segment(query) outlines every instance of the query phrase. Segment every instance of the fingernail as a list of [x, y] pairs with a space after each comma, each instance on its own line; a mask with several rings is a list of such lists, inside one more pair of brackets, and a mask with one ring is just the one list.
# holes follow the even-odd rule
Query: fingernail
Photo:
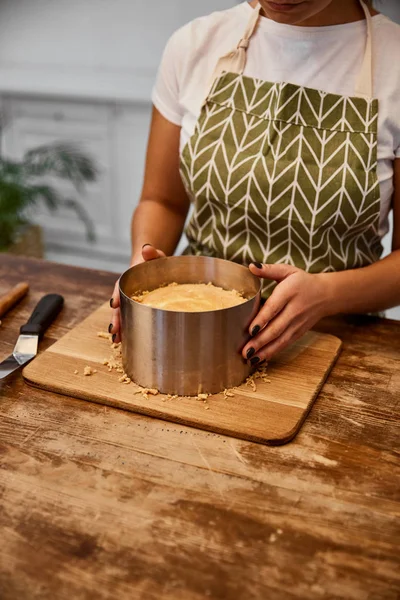
[[111, 323], [110, 323], [108, 328], [108, 332], [111, 334], [113, 328], [113, 324]]
[[256, 366], [260, 361], [260, 358], [259, 357], [255, 357], [251, 359], [251, 362], [250, 360], [252, 366]]
[[247, 351], [246, 357], [247, 355], [247, 360], [249, 360], [253, 357], [255, 353], [255, 349], [253, 347], [251, 348]]
[[148, 244], [144, 244], [142, 247], [142, 251], [146, 246], [151, 246], [151, 244], [147, 243]]
[[252, 337], [254, 337], [260, 332], [261, 328], [261, 327], [257, 325], [253, 328], [251, 333]]
[[113, 308], [113, 304], [114, 300], [112, 297], [110, 300], [110, 307]]
[[117, 336], [117, 334], [113, 334], [112, 337], [113, 344], [114, 342], [115, 344], [115, 340]]
[[257, 262], [253, 262], [252, 264], [258, 269], [262, 269], [263, 267], [263, 265], [261, 263]]

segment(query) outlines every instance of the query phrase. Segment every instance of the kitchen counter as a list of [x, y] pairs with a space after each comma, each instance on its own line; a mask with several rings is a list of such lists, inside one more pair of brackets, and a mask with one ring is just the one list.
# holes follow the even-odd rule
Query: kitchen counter
[[[266, 447], [27, 387], [19, 371], [0, 383], [0, 593], [1, 600], [50, 599], [164, 599], [279, 600], [290, 598], [396, 599], [400, 595], [399, 522], [400, 505], [399, 428], [400, 384], [400, 322], [355, 315], [324, 320], [317, 328], [342, 338], [344, 349], [297, 439], [284, 447]], [[31, 293], [4, 318], [0, 331], [0, 360], [11, 353], [21, 324], [26, 320], [41, 295], [55, 291], [65, 296], [65, 308], [40, 345], [43, 350], [81, 321], [110, 296], [116, 275], [16, 257], [0, 255], [0, 293], [23, 279], [31, 284]]]

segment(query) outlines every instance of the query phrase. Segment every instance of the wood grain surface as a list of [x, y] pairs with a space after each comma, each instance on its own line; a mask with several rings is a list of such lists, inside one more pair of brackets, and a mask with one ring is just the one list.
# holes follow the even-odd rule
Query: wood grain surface
[[[138, 386], [120, 382], [121, 374], [103, 364], [112, 352], [110, 341], [97, 335], [107, 330], [110, 313], [109, 303], [106, 303], [33, 361], [24, 370], [23, 374], [28, 383], [55, 392], [180, 423], [223, 434], [268, 444], [276, 445], [288, 442], [298, 433], [340, 351], [341, 341], [335, 336], [311, 331], [289, 349], [278, 356], [268, 367], [268, 381], [256, 379], [253, 388], [246, 384], [239, 387], [233, 392], [234, 396], [226, 398], [221, 394], [211, 396], [206, 400], [182, 397], [171, 399], [164, 395], [142, 395]], [[85, 376], [83, 370], [88, 367], [93, 371], [93, 375]]]
[[[299, 435], [287, 446], [271, 447], [210, 433], [129, 412], [52, 394], [26, 385], [19, 372], [0, 383], [0, 599], [4, 600], [57, 599], [223, 600], [342, 599], [398, 600], [400, 588], [399, 538], [400, 494], [399, 487], [400, 323], [355, 315], [320, 322], [318, 329], [344, 339], [343, 350]], [[11, 353], [19, 329], [42, 294], [57, 291], [65, 296], [66, 306], [41, 343], [42, 350], [80, 323], [110, 296], [115, 275], [4, 256], [0, 257], [0, 293], [21, 280], [29, 281], [31, 293], [4, 318], [0, 333], [0, 360]]]

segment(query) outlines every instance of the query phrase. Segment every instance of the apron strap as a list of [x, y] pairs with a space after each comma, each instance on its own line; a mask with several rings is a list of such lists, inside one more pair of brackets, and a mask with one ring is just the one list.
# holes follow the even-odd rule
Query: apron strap
[[367, 25], [367, 39], [364, 58], [362, 67], [356, 83], [355, 96], [358, 96], [368, 100], [373, 98], [373, 31], [372, 18], [369, 10], [364, 1], [365, 0], [360, 0], [361, 5], [365, 13]]
[[245, 31], [235, 50], [233, 50], [220, 58], [217, 63], [211, 78], [206, 98], [203, 103], [203, 107], [206, 102], [210, 91], [216, 79], [224, 72], [229, 72], [239, 74], [243, 73], [246, 65], [247, 55], [246, 55], [250, 40], [256, 30], [259, 21], [261, 10], [261, 5], [257, 4], [248, 23]]

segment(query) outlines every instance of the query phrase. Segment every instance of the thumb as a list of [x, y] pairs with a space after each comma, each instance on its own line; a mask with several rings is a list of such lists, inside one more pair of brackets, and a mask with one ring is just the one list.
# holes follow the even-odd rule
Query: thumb
[[282, 264], [267, 264], [261, 265], [261, 263], [251, 263], [249, 267], [251, 272], [255, 275], [259, 277], [276, 281], [281, 282], [289, 276], [299, 271], [299, 269], [290, 265]]
[[142, 250], [142, 254], [144, 261], [148, 261], [167, 256], [161, 251], [156, 249], [155, 247], [150, 244], [147, 244], [143, 246]]

